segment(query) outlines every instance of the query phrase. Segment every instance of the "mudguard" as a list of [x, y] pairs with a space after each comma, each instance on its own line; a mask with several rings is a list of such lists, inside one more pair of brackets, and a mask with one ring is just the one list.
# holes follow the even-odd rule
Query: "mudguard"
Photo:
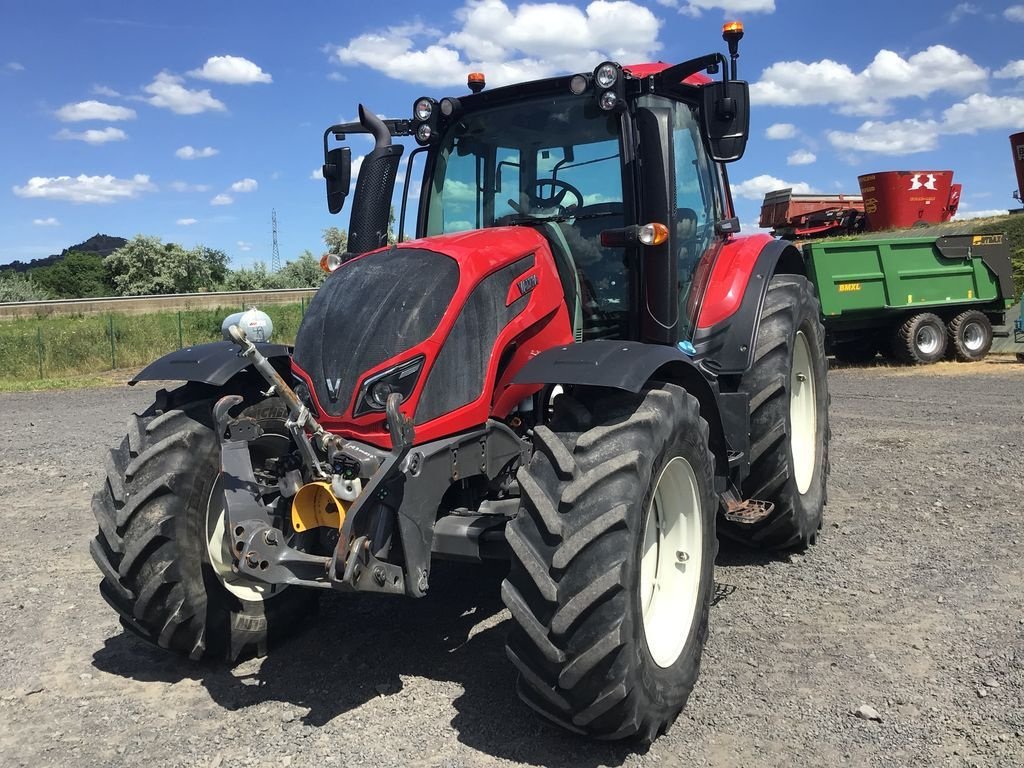
[[[220, 386], [250, 365], [250, 361], [240, 356], [238, 346], [229, 341], [220, 341], [180, 349], [163, 356], [146, 367], [127, 383], [134, 385], [141, 381], [167, 380], [197, 382]], [[267, 343], [257, 343], [256, 348], [276, 365], [275, 358], [287, 360], [292, 349], [286, 345]]]
[[789, 242], [764, 236], [738, 239], [729, 252], [722, 252], [713, 268], [703, 300], [693, 340], [697, 361], [713, 361], [713, 368], [721, 375], [743, 374], [753, 363], [754, 346], [762, 309], [771, 277], [777, 273], [806, 275], [806, 270], [799, 250]]
[[[706, 373], [689, 357], [676, 347], [631, 341], [596, 340], [551, 348], [534, 357], [519, 370], [512, 383], [572, 385], [609, 387], [638, 393], [650, 380], [671, 382], [681, 386], [698, 399], [702, 416], [709, 425], [709, 441], [721, 474], [727, 472], [729, 451], [746, 453], [747, 434], [745, 406], [741, 411], [745, 418], [724, 424], [720, 398], [736, 396], [720, 394], [713, 375]], [[738, 411], [730, 404], [729, 412]]]

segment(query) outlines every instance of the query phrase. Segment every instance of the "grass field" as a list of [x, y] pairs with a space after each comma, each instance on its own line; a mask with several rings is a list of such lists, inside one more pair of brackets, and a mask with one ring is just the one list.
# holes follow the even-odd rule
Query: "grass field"
[[[31, 382], [41, 388], [57, 388], [62, 380], [78, 380], [116, 369], [138, 368], [179, 347], [221, 340], [221, 322], [229, 314], [239, 311], [238, 306], [126, 316], [120, 315], [78, 316], [13, 320], [0, 323], [0, 390], [29, 387]], [[294, 340], [305, 305], [295, 303], [265, 306], [263, 310], [274, 320], [274, 341], [290, 343]]]

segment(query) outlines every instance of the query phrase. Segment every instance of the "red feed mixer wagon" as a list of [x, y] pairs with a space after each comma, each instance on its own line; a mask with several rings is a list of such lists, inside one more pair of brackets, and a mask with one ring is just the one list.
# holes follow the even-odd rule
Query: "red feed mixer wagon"
[[881, 231], [942, 223], [951, 220], [958, 208], [962, 185], [953, 183], [953, 171], [887, 171], [859, 176], [861, 195], [794, 194], [791, 189], [775, 191], [766, 195], [761, 209], [760, 227], [773, 229], [773, 234], [788, 239], [803, 239], [857, 233], [863, 231]]

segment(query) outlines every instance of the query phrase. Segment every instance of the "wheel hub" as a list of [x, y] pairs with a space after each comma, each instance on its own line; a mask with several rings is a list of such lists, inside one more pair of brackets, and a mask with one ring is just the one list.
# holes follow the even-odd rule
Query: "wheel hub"
[[703, 522], [700, 497], [696, 476], [690, 464], [681, 457], [675, 457], [665, 466], [660, 476], [647, 512], [645, 523], [639, 585], [644, 633], [650, 654], [659, 667], [667, 668], [676, 662], [683, 650], [696, 617], [702, 567]]
[[979, 323], [972, 322], [965, 325], [963, 332], [963, 344], [970, 352], [975, 352], [979, 350], [984, 346], [985, 334]]
[[931, 355], [938, 351], [941, 341], [940, 335], [937, 329], [930, 325], [924, 325], [918, 329], [915, 335], [915, 343], [920, 353], [926, 355]]
[[790, 445], [796, 485], [799, 493], [804, 495], [810, 487], [816, 464], [817, 429], [816, 385], [809, 341], [803, 331], [798, 331], [795, 338], [790, 380]]

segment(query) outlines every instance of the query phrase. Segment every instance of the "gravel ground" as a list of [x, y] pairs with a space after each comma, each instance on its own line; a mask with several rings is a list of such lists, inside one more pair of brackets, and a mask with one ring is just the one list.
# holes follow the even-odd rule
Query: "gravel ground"
[[[19, 547], [0, 560], [0, 765], [211, 765], [542, 765], [546, 766], [657, 765], [946, 765], [1021, 766], [1024, 760], [1024, 367], [1003, 361], [973, 366], [944, 365], [923, 369], [842, 369], [832, 371], [833, 473], [822, 541], [804, 556], [771, 559], [723, 549], [717, 572], [718, 594], [702, 674], [689, 706], [670, 733], [643, 755], [618, 745], [588, 743], [544, 725], [516, 698], [502, 643], [507, 626], [496, 574], [449, 566], [423, 601], [329, 595], [311, 628], [268, 659], [247, 661], [235, 667], [199, 666], [162, 654], [123, 632], [97, 591], [98, 575], [86, 550], [93, 527], [88, 498], [101, 479], [104, 451], [120, 437], [126, 413], [149, 403], [152, 388], [0, 395], [0, 523]], [[852, 713], [863, 704], [875, 708], [882, 722], [860, 719]]]

